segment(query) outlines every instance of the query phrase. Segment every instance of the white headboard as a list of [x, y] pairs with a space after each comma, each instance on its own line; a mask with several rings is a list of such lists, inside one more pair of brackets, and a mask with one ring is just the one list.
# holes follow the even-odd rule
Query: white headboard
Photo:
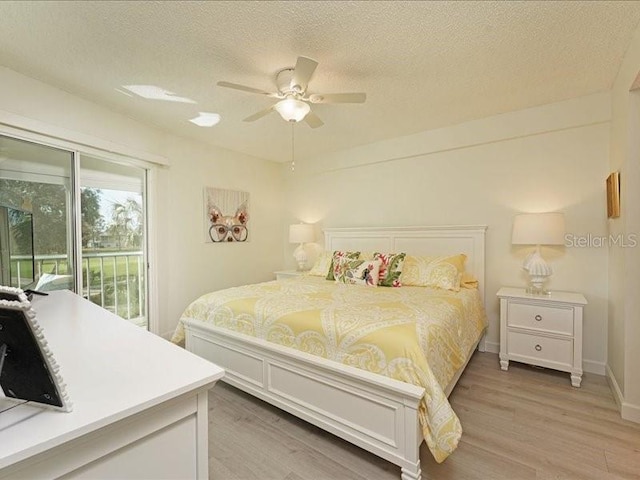
[[463, 225], [461, 226], [384, 227], [329, 228], [324, 229], [325, 239], [325, 250], [329, 251], [340, 250], [348, 250], [394, 252], [404, 252], [411, 255], [449, 255], [461, 253], [467, 254], [466, 270], [478, 279], [481, 298], [486, 306], [485, 291], [485, 235], [487, 226], [479, 225]]

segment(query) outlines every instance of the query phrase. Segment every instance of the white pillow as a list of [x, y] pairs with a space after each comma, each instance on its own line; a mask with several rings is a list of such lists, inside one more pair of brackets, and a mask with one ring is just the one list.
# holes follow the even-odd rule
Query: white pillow
[[314, 276], [318, 276], [327, 277], [329, 270], [333, 257], [332, 252], [324, 251], [318, 256], [316, 261], [311, 269], [308, 273], [308, 275]]

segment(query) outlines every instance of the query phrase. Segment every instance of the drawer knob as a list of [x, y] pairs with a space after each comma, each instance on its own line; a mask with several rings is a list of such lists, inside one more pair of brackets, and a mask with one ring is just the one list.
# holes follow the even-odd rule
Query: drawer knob
[[536, 316], [534, 317], [536, 321], [541, 321], [542, 319], [541, 315], [537, 314], [538, 315], [534, 315]]
[[540, 344], [536, 344], [535, 346], [535, 350], [537, 351], [541, 351], [542, 350], [542, 346]]

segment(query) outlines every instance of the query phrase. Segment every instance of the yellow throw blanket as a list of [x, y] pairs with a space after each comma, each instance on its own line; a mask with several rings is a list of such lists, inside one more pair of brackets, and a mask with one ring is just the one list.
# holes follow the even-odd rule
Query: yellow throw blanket
[[208, 323], [402, 381], [423, 387], [425, 392], [419, 411], [424, 437], [435, 459], [440, 462], [456, 449], [462, 431], [459, 420], [451, 407], [443, 390], [464, 363], [486, 326], [486, 316], [477, 289], [464, 289], [459, 292], [421, 287], [379, 288], [341, 284], [314, 277], [300, 277], [290, 280], [269, 282], [232, 288], [204, 295], [192, 303], [184, 312], [172, 339], [176, 343], [184, 340], [183, 320], [195, 320]]

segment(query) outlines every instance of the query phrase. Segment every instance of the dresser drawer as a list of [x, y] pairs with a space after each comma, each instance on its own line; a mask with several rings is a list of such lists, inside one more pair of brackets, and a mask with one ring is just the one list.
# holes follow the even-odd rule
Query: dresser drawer
[[508, 331], [508, 354], [514, 358], [519, 357], [525, 357], [528, 359], [536, 359], [542, 361], [541, 363], [549, 362], [553, 364], [562, 364], [570, 367], [573, 362], [573, 339], [554, 338], [512, 331]]
[[538, 330], [569, 335], [573, 335], [573, 308], [567, 307], [556, 307], [510, 302], [508, 308], [508, 326], [521, 327]]

